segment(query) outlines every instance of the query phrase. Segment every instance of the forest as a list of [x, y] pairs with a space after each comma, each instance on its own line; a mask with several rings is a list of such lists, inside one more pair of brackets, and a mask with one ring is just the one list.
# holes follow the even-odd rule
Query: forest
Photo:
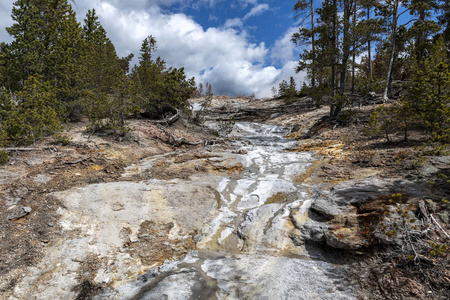
[[[450, 5], [448, 1], [432, 0], [324, 0], [318, 8], [315, 0], [299, 0], [294, 7], [297, 21], [300, 25], [299, 30], [292, 37], [292, 41], [304, 50], [300, 55], [297, 72], [306, 71], [309, 82], [302, 87], [302, 92], [310, 96], [319, 104], [326, 104], [330, 106], [330, 117], [339, 118], [344, 108], [352, 103], [350, 96], [357, 94], [359, 101], [379, 93], [384, 103], [389, 99], [395, 99], [394, 104], [388, 107], [384, 105], [377, 107], [371, 118], [369, 129], [374, 134], [384, 134], [389, 142], [389, 134], [399, 130], [404, 132], [404, 140], [408, 138], [408, 129], [419, 128], [427, 131], [432, 140], [448, 143], [449, 139], [450, 93], [450, 76], [449, 69], [450, 47]], [[281, 95], [295, 87], [291, 80], [289, 87], [285, 81], [280, 84]], [[393, 81], [399, 81], [400, 87], [394, 94], [392, 90]], [[359, 64], [356, 57], [362, 57]]]
[[108, 39], [106, 30], [102, 27], [94, 9], [88, 12], [82, 25], [77, 21], [76, 15], [69, 1], [41, 0], [17, 0], [12, 10], [13, 25], [5, 29], [13, 38], [12, 43], [0, 43], [0, 147], [12, 147], [30, 144], [46, 136], [55, 135], [57, 139], [65, 140], [61, 134], [64, 124], [84, 116], [89, 118], [88, 132], [95, 132], [105, 130], [111, 130], [119, 135], [126, 131], [125, 120], [140, 113], [151, 113], [166, 105], [176, 108], [184, 108], [195, 89], [194, 78], [187, 79], [183, 69], [167, 67], [164, 59], [152, 57], [156, 47], [156, 40], [151, 36], [143, 40], [138, 64], [130, 69], [131, 54], [126, 57], [118, 57], [113, 43]]

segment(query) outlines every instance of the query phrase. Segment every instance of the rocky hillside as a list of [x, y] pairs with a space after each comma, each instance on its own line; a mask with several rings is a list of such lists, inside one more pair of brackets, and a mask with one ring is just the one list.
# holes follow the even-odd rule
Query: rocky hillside
[[[164, 297], [171, 299], [231, 299], [238, 296], [294, 299], [292, 295], [302, 293], [306, 299], [317, 297], [335, 299], [448, 299], [450, 287], [449, 258], [449, 196], [450, 157], [420, 148], [425, 138], [416, 132], [409, 141], [387, 144], [381, 139], [369, 139], [363, 132], [373, 107], [354, 108], [338, 121], [327, 118], [327, 108], [317, 108], [305, 99], [286, 105], [280, 99], [260, 100], [217, 97], [206, 103], [201, 99], [193, 100], [196, 114], [167, 127], [144, 120], [133, 120], [125, 137], [91, 136], [84, 133], [86, 122], [75, 123], [66, 133], [70, 140], [63, 145], [48, 141], [15, 151], [10, 162], [0, 169], [1, 198], [0, 215], [0, 298], [11, 299], [129, 299], [152, 299]], [[200, 121], [221, 133], [222, 137], [203, 126], [193, 124]]]

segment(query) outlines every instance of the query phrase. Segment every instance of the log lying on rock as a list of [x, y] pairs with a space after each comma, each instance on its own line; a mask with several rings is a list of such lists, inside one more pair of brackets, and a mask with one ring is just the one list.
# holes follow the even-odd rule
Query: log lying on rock
[[33, 148], [17, 148], [13, 147], [11, 148], [0, 148], [0, 151], [13, 152], [18, 151], [22, 152], [31, 151], [40, 151], [43, 149]]
[[162, 107], [158, 107], [151, 110], [149, 110], [141, 114], [144, 117], [149, 119], [152, 123], [166, 125], [171, 125], [176, 122], [180, 118], [180, 114], [178, 110], [176, 108], [166, 105]]

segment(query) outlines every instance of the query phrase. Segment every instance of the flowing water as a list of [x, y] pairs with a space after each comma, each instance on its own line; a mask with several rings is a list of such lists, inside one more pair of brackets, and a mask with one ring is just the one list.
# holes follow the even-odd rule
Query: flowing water
[[[354, 299], [354, 293], [345, 280], [343, 265], [324, 258], [301, 241], [301, 234], [297, 227], [308, 220], [308, 210], [312, 202], [311, 187], [304, 184], [296, 183], [295, 177], [306, 171], [314, 160], [313, 153], [299, 153], [286, 151], [294, 143], [282, 137], [287, 133], [285, 128], [276, 126], [251, 123], [236, 123], [230, 136], [236, 137], [235, 147], [240, 150], [239, 160], [246, 169], [238, 178], [234, 177], [223, 178], [216, 189], [220, 196], [217, 217], [198, 234], [197, 250], [191, 252], [180, 261], [166, 263], [142, 276], [137, 281], [118, 288], [121, 299], [295, 299]], [[296, 213], [296, 225], [292, 221], [292, 216]]]

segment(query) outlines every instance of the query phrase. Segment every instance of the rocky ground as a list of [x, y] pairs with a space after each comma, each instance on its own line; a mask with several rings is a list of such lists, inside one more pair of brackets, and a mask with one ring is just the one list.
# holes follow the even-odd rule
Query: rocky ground
[[[121, 138], [85, 134], [85, 122], [75, 123], [66, 133], [70, 140], [67, 144], [56, 144], [50, 140], [13, 153], [11, 161], [0, 168], [0, 299], [37, 299], [56, 298], [89, 299], [104, 289], [117, 287], [170, 259], [180, 258], [196, 247], [196, 235], [217, 213], [218, 197], [216, 188], [222, 176], [235, 176], [245, 170], [234, 154], [240, 151], [185, 118], [168, 129], [175, 137], [201, 143], [197, 146], [172, 146], [166, 130], [146, 120], [131, 120], [131, 131]], [[343, 251], [351, 261], [355, 285], [359, 285], [361, 299], [448, 299], [450, 295], [449, 253], [444, 246], [449, 245], [449, 205], [441, 199], [449, 199], [450, 158], [446, 156], [418, 155], [424, 152], [417, 148], [425, 138], [416, 132], [409, 141], [387, 144], [381, 139], [368, 139], [363, 132], [373, 106], [354, 109], [343, 122], [327, 120], [327, 107], [315, 109], [305, 100], [285, 107], [281, 100], [261, 100], [220, 97], [209, 103], [210, 115], [230, 120], [256, 120], [291, 127], [291, 138], [299, 140], [292, 151], [305, 152], [314, 151], [319, 159], [297, 177], [296, 181], [314, 186], [315, 198], [306, 221], [303, 211], [292, 211], [289, 218], [298, 230], [299, 243], [311, 243], [332, 251]], [[202, 184], [193, 186], [189, 180], [194, 177]], [[193, 103], [201, 103], [206, 99], [198, 99]]]

